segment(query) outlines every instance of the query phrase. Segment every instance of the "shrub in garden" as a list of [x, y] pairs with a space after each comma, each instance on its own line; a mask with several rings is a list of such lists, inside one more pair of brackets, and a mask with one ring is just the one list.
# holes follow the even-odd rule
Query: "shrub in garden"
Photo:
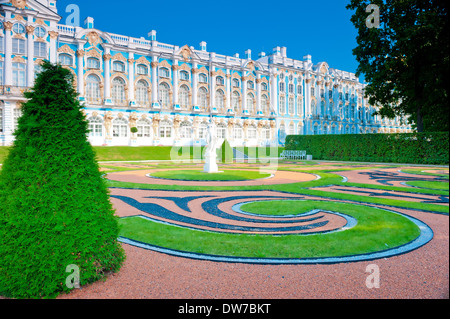
[[81, 286], [104, 278], [108, 273], [119, 270], [125, 258], [124, 252], [117, 240], [119, 232], [117, 218], [109, 200], [108, 190], [99, 170], [94, 151], [87, 140], [88, 125], [77, 98], [77, 94], [73, 87], [71, 72], [60, 66], [45, 62], [32, 90], [24, 95], [29, 100], [22, 105], [22, 116], [19, 120], [14, 143], [4, 163], [0, 177], [0, 295], [15, 298], [53, 298], [63, 292], [70, 292], [71, 286], [65, 283], [71, 272], [66, 272], [67, 266], [74, 265], [79, 269]]

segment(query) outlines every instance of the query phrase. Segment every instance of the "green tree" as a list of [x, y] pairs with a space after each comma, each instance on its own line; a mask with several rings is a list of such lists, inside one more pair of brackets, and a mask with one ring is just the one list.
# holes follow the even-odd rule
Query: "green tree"
[[[448, 131], [449, 115], [449, 85], [448, 81], [449, 67], [449, 49], [448, 0], [351, 0], [346, 9], [355, 10], [351, 20], [358, 30], [357, 46], [353, 51], [359, 64], [357, 75], [363, 74], [368, 84], [365, 90], [366, 96], [371, 104], [381, 106], [377, 114], [391, 119], [397, 115], [406, 115], [418, 131]], [[365, 22], [376, 22], [376, 11], [366, 10], [369, 4], [377, 5], [379, 9], [379, 28]]]
[[3, 166], [0, 177], [0, 295], [16, 298], [53, 298], [62, 292], [68, 292], [73, 288], [66, 284], [66, 279], [76, 274], [66, 271], [68, 266], [74, 265], [79, 269], [80, 284], [85, 285], [105, 277], [108, 273], [119, 270], [125, 258], [124, 251], [117, 240], [119, 231], [117, 217], [110, 201], [107, 187], [101, 176], [94, 152], [87, 140], [88, 125], [72, 83], [73, 79], [70, 71], [60, 66], [45, 62], [33, 88], [25, 94], [27, 101], [22, 106], [22, 116], [19, 120], [14, 143]]

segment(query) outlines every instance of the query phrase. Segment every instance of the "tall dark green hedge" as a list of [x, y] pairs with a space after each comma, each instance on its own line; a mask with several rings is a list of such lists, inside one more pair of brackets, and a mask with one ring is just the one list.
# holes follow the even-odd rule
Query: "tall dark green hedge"
[[288, 136], [286, 140], [286, 150], [304, 150], [315, 159], [322, 160], [351, 161], [376, 162], [420, 164], [449, 164], [449, 132], [439, 132], [437, 133], [407, 133], [385, 134], [356, 134], [336, 135]]
[[29, 100], [21, 106], [23, 115], [19, 120], [14, 143], [4, 163], [0, 178], [0, 295], [15, 298], [53, 298], [63, 292], [68, 292], [72, 289], [66, 284], [66, 279], [75, 273], [65, 271], [69, 265], [74, 265], [80, 269], [80, 284], [84, 285], [104, 278], [107, 273], [119, 270], [126, 255], [117, 240], [119, 231], [117, 218], [109, 199], [107, 186], [101, 176], [94, 152], [87, 140], [88, 126], [73, 87], [71, 73], [63, 67], [46, 62], [31, 91], [24, 95]]
[[233, 149], [230, 145], [228, 141], [225, 139], [221, 146], [220, 151], [220, 156], [222, 163], [232, 163], [233, 161], [234, 156], [233, 153]]

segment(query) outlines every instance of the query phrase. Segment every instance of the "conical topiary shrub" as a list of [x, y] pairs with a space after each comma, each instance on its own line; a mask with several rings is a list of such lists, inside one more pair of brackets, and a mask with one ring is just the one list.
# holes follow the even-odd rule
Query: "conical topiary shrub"
[[233, 149], [230, 145], [228, 141], [225, 139], [221, 146], [220, 150], [221, 154], [221, 159], [222, 163], [232, 163], [233, 161], [234, 156], [233, 155]]
[[88, 127], [72, 83], [73, 79], [70, 71], [60, 66], [45, 62], [32, 90], [24, 94], [28, 101], [22, 105], [22, 114], [15, 132], [15, 141], [3, 166], [0, 177], [0, 295], [15, 298], [53, 298], [62, 292], [69, 292], [72, 286], [66, 283], [67, 278], [76, 275], [72, 270], [79, 269], [80, 284], [84, 285], [98, 280], [111, 271], [118, 271], [125, 258], [124, 252], [118, 241], [118, 221], [109, 199], [108, 190], [101, 176], [94, 152], [87, 140]]

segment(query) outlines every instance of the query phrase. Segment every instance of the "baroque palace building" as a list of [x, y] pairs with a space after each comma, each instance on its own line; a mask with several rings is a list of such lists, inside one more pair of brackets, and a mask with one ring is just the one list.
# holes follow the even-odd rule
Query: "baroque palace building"
[[[283, 145], [286, 135], [389, 133], [410, 131], [411, 127], [402, 123], [400, 118], [390, 120], [371, 115], [376, 109], [363, 97], [364, 85], [351, 73], [330, 68], [326, 62], [314, 64], [309, 55], [299, 59], [287, 58], [286, 47], [277, 47], [269, 54], [262, 52], [253, 60], [249, 49], [243, 57], [222, 55], [207, 51], [207, 42], [201, 42], [199, 48], [161, 43], [156, 40], [156, 31], [151, 31], [146, 39], [113, 34], [95, 29], [93, 18], [86, 18], [83, 28], [60, 24], [61, 16], [57, 14], [56, 0], [0, 0], [0, 145], [10, 145], [14, 139], [13, 133], [21, 113], [21, 105], [24, 101], [23, 92], [31, 87], [43, 61], [58, 62], [73, 73], [75, 86], [89, 123], [89, 140], [94, 145], [204, 145], [208, 123], [216, 121], [218, 138], [226, 138], [232, 146], [252, 146]], [[130, 132], [132, 127], [137, 127], [137, 133]]]

